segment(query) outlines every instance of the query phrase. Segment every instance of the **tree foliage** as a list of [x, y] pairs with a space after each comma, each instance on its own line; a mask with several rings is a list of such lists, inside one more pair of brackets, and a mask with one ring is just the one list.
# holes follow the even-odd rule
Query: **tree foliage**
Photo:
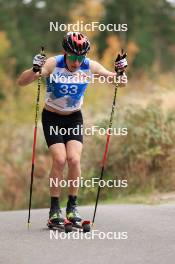
[[[133, 62], [132, 66], [136, 69], [149, 69], [152, 64], [157, 60], [159, 64], [159, 70], [167, 70], [172, 69], [174, 58], [175, 36], [175, 29], [174, 25], [175, 19], [175, 8], [169, 3], [165, 0], [156, 0], [158, 1], [150, 0], [146, 1], [142, 0], [135, 0], [134, 2], [131, 0], [116, 0], [108, 0], [104, 2], [105, 10], [105, 14], [102, 18], [101, 22], [105, 24], [111, 23], [114, 24], [123, 24], [127, 23], [128, 27], [128, 32], [117, 32], [113, 33], [120, 37], [122, 41], [122, 45], [127, 49], [127, 45], [131, 42], [135, 42], [139, 47], [139, 51]], [[102, 55], [106, 47], [106, 39], [111, 33], [105, 31], [100, 33], [97, 39], [99, 44], [99, 53]]]

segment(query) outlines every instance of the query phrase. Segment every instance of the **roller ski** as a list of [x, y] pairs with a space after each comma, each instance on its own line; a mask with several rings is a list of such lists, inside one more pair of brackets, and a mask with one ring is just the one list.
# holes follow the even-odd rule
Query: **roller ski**
[[72, 228], [75, 229], [79, 229], [85, 233], [88, 232], [90, 232], [91, 228], [90, 225], [90, 221], [88, 220], [82, 220], [82, 219], [79, 213], [78, 214], [77, 206], [75, 205], [70, 205], [72, 206], [66, 209], [66, 215], [67, 219], [71, 224], [72, 222]]
[[68, 220], [63, 217], [60, 209], [56, 211], [50, 211], [49, 215], [49, 219], [47, 223], [48, 228], [50, 229], [64, 231], [67, 233], [70, 232], [72, 232], [72, 223]]

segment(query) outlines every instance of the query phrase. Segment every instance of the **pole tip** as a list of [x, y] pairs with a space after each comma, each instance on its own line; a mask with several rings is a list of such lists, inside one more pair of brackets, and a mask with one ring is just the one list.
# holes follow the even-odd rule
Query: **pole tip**
[[93, 221], [91, 224], [92, 229], [93, 228], [95, 227], [95, 223]]
[[31, 225], [31, 223], [29, 221], [27, 225], [28, 225], [28, 231], [30, 229]]

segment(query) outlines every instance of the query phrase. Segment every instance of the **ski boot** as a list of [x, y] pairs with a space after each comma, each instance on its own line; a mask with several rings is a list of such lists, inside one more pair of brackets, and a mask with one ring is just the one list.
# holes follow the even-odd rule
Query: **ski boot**
[[85, 233], [85, 232], [89, 232], [90, 230], [90, 221], [86, 220], [83, 221], [77, 209], [77, 205], [72, 205], [66, 209], [66, 216], [68, 220], [69, 221], [71, 222], [73, 227], [76, 228], [80, 229], [81, 230]]
[[47, 225], [50, 229], [59, 229], [63, 230], [67, 233], [72, 231], [72, 223], [66, 219], [64, 219], [63, 215], [62, 217], [62, 213], [60, 209], [56, 210], [58, 211], [52, 211], [52, 209], [49, 213], [49, 219]]

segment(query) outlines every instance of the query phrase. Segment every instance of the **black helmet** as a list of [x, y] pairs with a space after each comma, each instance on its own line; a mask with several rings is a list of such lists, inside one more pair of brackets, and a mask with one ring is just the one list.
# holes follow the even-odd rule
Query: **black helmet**
[[82, 34], [83, 33], [75, 32], [69, 32], [64, 36], [63, 40], [62, 45], [65, 51], [68, 52], [72, 53], [76, 55], [83, 55], [87, 53], [90, 49], [90, 43], [87, 37]]

